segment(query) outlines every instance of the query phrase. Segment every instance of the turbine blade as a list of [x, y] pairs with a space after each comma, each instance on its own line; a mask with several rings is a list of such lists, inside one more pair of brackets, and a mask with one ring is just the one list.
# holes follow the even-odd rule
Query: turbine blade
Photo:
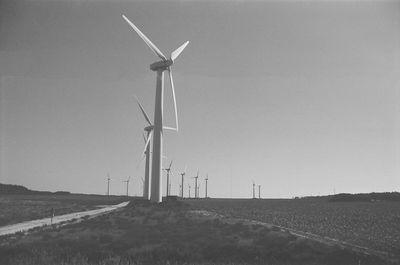
[[171, 89], [172, 93], [174, 106], [175, 118], [176, 131], [178, 132], [178, 119], [177, 108], [175, 92], [173, 79], [172, 75], [172, 71], [170, 67], [168, 67], [169, 76], [171, 85]]
[[143, 40], [154, 53], [158, 56], [164, 61], [167, 61], [167, 59], [163, 53], [156, 47], [156, 45], [151, 42], [149, 38], [142, 33], [125, 15], [122, 15], [122, 16], [126, 21], [135, 31]]
[[177, 131], [176, 128], [169, 127], [165, 126], [163, 126], [163, 129], [175, 131]]
[[145, 151], [142, 155], [140, 160], [137, 164], [135, 168], [137, 170], [141, 164], [145, 159], [146, 155], [145, 157]]
[[152, 125], [152, 124], [147, 114], [142, 106], [139, 101], [137, 97], [135, 96], [137, 103], [145, 119], [149, 124], [151, 127]]
[[146, 137], [144, 133], [142, 134], [144, 141], [145, 144], [146, 142]]
[[149, 135], [145, 144], [144, 150], [143, 153], [143, 157], [145, 155], [146, 151], [147, 148], [153, 133], [153, 131], [151, 131]]
[[169, 168], [170, 170], [173, 162], [173, 161], [172, 159], [171, 162], [169, 166]]
[[180, 54], [185, 48], [189, 43], [189, 41], [186, 41], [185, 43], [181, 45], [181, 46], [171, 53], [171, 58], [173, 62]]

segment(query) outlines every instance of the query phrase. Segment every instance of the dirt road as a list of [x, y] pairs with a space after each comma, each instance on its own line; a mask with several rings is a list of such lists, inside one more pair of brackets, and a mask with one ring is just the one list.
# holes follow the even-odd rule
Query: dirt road
[[92, 217], [99, 215], [104, 214], [108, 212], [113, 211], [119, 208], [125, 207], [129, 202], [124, 202], [116, 205], [106, 206], [101, 208], [93, 210], [72, 213], [53, 217], [53, 221], [51, 218], [47, 218], [29, 221], [11, 225], [0, 227], [0, 236], [12, 234], [29, 230], [33, 228], [54, 224], [58, 224], [76, 219], [77, 221], [82, 220], [82, 218], [87, 216]]

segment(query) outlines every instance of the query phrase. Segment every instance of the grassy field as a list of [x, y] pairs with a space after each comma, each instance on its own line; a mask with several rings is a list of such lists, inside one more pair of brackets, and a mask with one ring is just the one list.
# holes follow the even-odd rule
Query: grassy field
[[148, 264], [227, 264], [235, 265], [244, 264], [289, 265], [335, 265], [339, 264], [348, 265], [369, 265], [392, 264], [377, 257], [360, 254], [336, 247], [297, 237], [276, 227], [260, 225], [237, 219], [226, 220], [217, 216], [210, 216], [199, 214], [197, 201], [195, 207], [185, 202], [170, 202], [157, 205], [142, 201], [135, 201], [127, 207], [105, 215], [79, 223], [66, 226], [62, 228], [50, 228], [34, 231], [27, 235], [20, 234], [0, 238], [0, 264], [5, 265], [39, 265], [61, 264], [65, 265]]
[[51, 216], [51, 209], [54, 209], [56, 215], [58, 215], [93, 209], [98, 205], [105, 205], [116, 204], [127, 200], [127, 198], [122, 196], [114, 196], [90, 195], [80, 195], [76, 194], [64, 195], [0, 195], [0, 226], [8, 225], [25, 221], [43, 218]]
[[252, 219], [285, 227], [345, 241], [349, 243], [387, 252], [396, 257], [400, 257], [400, 202], [374, 201], [376, 202], [329, 202], [325, 199], [309, 198], [311, 199], [281, 200], [264, 200], [216, 199], [186, 200], [193, 206], [199, 209], [205, 209], [217, 212], [229, 216]]

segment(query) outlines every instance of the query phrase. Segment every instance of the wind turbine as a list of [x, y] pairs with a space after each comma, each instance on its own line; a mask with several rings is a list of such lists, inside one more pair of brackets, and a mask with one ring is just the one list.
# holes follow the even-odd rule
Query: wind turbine
[[172, 166], [173, 161], [172, 159], [168, 168], [164, 168], [164, 169], [167, 173], [167, 181], [166, 185], [167, 184], [166, 194], [167, 198], [170, 194], [170, 188], [169, 175], [171, 170], [171, 166]]
[[183, 199], [184, 195], [184, 187], [183, 189], [184, 185], [184, 177], [186, 173], [187, 166], [185, 166], [185, 168], [183, 172], [179, 173], [181, 176], [181, 186], [180, 184], [181, 192], [181, 196]]
[[258, 185], [258, 196], [260, 200], [261, 198], [260, 194], [262, 193], [260, 193], [261, 187], [261, 185]]
[[253, 185], [253, 199], [257, 198], [255, 196], [255, 185], [254, 180], [252, 181]]
[[108, 172], [107, 177], [107, 196], [110, 196], [110, 181], [111, 179]]
[[[152, 166], [151, 197], [151, 201], [158, 202], [158, 203], [162, 202], [162, 157], [163, 129], [170, 129], [178, 131], [178, 117], [177, 112], [175, 92], [171, 67], [176, 59], [185, 48], [189, 42], [187, 41], [171, 53], [170, 59], [168, 59], [128, 18], [124, 15], [121, 15], [142, 39], [147, 45], [161, 60], [150, 65], [150, 69], [157, 73], [154, 119], [153, 128], [153, 143]], [[176, 127], [174, 128], [163, 127], [163, 105], [164, 83], [164, 71], [168, 70], [170, 80], [174, 106], [175, 116], [175, 123]]]
[[128, 179], [123, 181], [124, 182], [126, 183], [126, 196], [129, 196], [128, 189], [131, 176], [130, 178], [130, 175]]
[[208, 198], [208, 173], [205, 179], [205, 185], [206, 183], [205, 188], [205, 198]]
[[150, 177], [150, 140], [152, 136], [152, 131], [154, 127], [149, 118], [143, 107], [140, 103], [137, 97], [135, 96], [138, 105], [145, 119], [149, 125], [144, 128], [144, 130], [147, 134], [147, 137], [143, 136], [145, 143], [144, 151], [143, 154], [144, 154], [146, 159], [145, 164], [145, 171], [144, 190], [143, 195], [144, 199], [149, 200], [150, 200], [151, 191], [150, 186], [151, 182]]
[[180, 174], [182, 178], [181, 187], [181, 191], [182, 199], [184, 197], [183, 194], [183, 180], [186, 174], [186, 167], [185, 165], [185, 170], [182, 172], [178, 174]]
[[195, 198], [199, 197], [198, 196], [197, 180], [198, 180], [199, 171], [198, 169], [196, 177], [194, 177], [195, 181]]
[[191, 197], [191, 187], [189, 183], [188, 185], [188, 193], [190, 199]]

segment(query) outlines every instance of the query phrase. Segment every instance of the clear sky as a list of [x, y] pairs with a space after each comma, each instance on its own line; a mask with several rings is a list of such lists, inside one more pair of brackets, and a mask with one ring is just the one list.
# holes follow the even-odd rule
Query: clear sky
[[[153, 117], [155, 89], [155, 73], [148, 68], [157, 58], [122, 18], [124, 13], [167, 55], [186, 40], [191, 42], [173, 66], [180, 125], [179, 133], [165, 132], [165, 166], [172, 158], [174, 173], [188, 166], [186, 183], [192, 184], [198, 168], [202, 179], [209, 173], [209, 194], [214, 197], [251, 197], [253, 180], [262, 186], [262, 197], [286, 197], [347, 192], [400, 191], [400, 1], [82, 1], [4, 1], [0, 3], [0, 167], [0, 183], [23, 184], [31, 189], [105, 194], [106, 190], [106, 175], [111, 173], [111, 194], [125, 193], [123, 180], [132, 175], [131, 194], [141, 194], [141, 180], [145, 166], [140, 162], [143, 148], [142, 130], [146, 124], [132, 96], [137, 94], [149, 115]], [[175, 125], [169, 83], [166, 79], [165, 102], [165, 124]], [[177, 193], [179, 184], [177, 176], [172, 176], [172, 192]], [[204, 179], [201, 180], [201, 197], [204, 193]]]

